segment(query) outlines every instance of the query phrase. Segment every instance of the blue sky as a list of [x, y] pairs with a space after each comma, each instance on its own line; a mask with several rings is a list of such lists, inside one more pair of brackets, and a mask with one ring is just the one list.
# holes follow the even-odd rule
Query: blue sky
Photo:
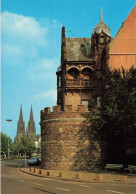
[[9, 119], [13, 120], [10, 125], [9, 134], [12, 139], [16, 136], [17, 128], [17, 124], [19, 117], [20, 105], [22, 105], [23, 112], [23, 116], [26, 126], [28, 123], [31, 105], [32, 105], [35, 122], [36, 126], [37, 134], [40, 133], [40, 110], [46, 107], [56, 105], [56, 68], [60, 65], [61, 49], [61, 29], [64, 25], [67, 31], [71, 31], [72, 33], [66, 31], [66, 37], [91, 37], [93, 29], [98, 23], [100, 18], [100, 8], [103, 7], [103, 19], [106, 25], [110, 26], [111, 32], [111, 36], [114, 37], [122, 24], [136, 3], [136, 0], [1, 0], [1, 16], [2, 20], [1, 39], [2, 56], [1, 65], [1, 95], [2, 99], [1, 104], [1, 111], [2, 115], [1, 120], [1, 131], [8, 134], [8, 123], [4, 120]]

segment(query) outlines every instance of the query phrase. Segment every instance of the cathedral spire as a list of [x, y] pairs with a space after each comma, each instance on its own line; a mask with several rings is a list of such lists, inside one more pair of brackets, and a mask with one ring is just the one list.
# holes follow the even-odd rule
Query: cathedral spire
[[30, 115], [28, 125], [27, 132], [27, 136], [31, 138], [32, 139], [34, 139], [36, 136], [36, 131], [35, 124], [33, 116], [32, 104], [31, 106]]
[[21, 121], [23, 121], [23, 116], [22, 109], [22, 105], [20, 106], [20, 110], [19, 121], [23, 122]]
[[102, 11], [102, 7], [101, 5], [101, 10], [100, 17], [100, 21], [103, 21], [103, 15]]
[[20, 138], [25, 137], [25, 124], [23, 120], [22, 106], [21, 104], [20, 108], [20, 112], [19, 119], [17, 126], [17, 139], [22, 139]]
[[31, 108], [29, 121], [34, 122], [33, 115], [32, 106], [31, 104]]

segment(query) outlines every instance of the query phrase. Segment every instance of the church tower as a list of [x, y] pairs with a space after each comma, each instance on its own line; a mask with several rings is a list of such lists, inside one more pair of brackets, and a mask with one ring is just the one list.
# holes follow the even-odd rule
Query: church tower
[[91, 40], [91, 46], [92, 54], [94, 58], [94, 59], [96, 62], [98, 69], [102, 68], [101, 67], [101, 60], [102, 54], [105, 48], [109, 43], [111, 40], [111, 35], [110, 28], [105, 24], [103, 20], [102, 7], [101, 8], [100, 20], [99, 22], [93, 30], [93, 32]]
[[25, 122], [23, 120], [22, 105], [20, 108], [20, 113], [19, 120], [17, 126], [17, 138], [18, 140], [22, 138], [23, 137], [25, 137]]
[[36, 135], [36, 131], [35, 124], [33, 116], [33, 114], [32, 105], [31, 108], [30, 115], [29, 119], [27, 131], [27, 136], [33, 140], [35, 139]]

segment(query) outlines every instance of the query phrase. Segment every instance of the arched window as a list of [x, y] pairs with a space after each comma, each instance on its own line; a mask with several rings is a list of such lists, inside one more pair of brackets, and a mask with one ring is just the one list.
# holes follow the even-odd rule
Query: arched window
[[83, 79], [92, 79], [92, 70], [89, 68], [84, 68], [82, 71]]
[[71, 68], [68, 72], [68, 79], [78, 79], [79, 77], [79, 70], [75, 68]]

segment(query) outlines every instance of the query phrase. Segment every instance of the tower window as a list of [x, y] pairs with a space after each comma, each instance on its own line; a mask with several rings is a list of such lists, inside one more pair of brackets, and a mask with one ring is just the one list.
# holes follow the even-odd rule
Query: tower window
[[90, 111], [89, 100], [82, 100], [81, 104], [84, 105], [85, 105], [85, 111]]
[[104, 42], [104, 36], [101, 36], [100, 39], [100, 44], [103, 44]]
[[59, 74], [58, 81], [58, 87], [61, 87], [61, 76]]
[[97, 79], [101, 79], [101, 71], [97, 71]]
[[97, 97], [97, 106], [100, 107], [101, 107], [101, 97]]

